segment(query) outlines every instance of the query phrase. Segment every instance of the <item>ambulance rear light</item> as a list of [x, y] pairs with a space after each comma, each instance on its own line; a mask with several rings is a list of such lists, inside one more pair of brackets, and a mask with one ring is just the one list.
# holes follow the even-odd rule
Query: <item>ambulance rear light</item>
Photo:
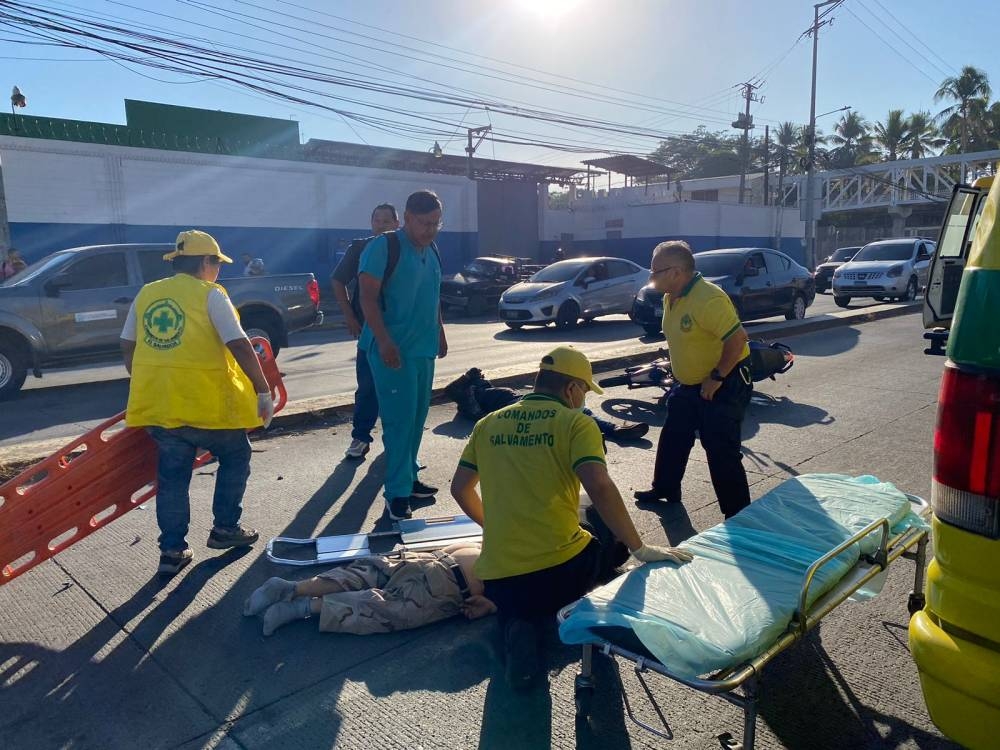
[[307, 292], [315, 308], [318, 308], [320, 304], [320, 290], [318, 281], [314, 278], [307, 283]]
[[1000, 373], [984, 374], [963, 370], [950, 361], [946, 365], [939, 396], [938, 416], [934, 439], [934, 468], [932, 492], [932, 506], [937, 519], [962, 529], [993, 539], [1000, 539]]

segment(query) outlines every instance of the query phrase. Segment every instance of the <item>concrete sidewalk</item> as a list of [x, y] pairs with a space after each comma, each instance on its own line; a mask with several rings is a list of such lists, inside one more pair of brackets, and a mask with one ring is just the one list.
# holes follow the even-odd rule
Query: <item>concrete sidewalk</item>
[[[574, 723], [573, 682], [580, 651], [554, 644], [549, 657], [549, 686], [521, 696], [508, 692], [493, 650], [494, 622], [454, 620], [410, 632], [362, 637], [317, 633], [315, 619], [293, 624], [264, 639], [258, 620], [240, 616], [244, 598], [271, 575], [306, 577], [313, 570], [280, 568], [267, 561], [261, 543], [251, 551], [219, 553], [203, 547], [209, 528], [214, 465], [198, 470], [192, 484], [192, 566], [166, 584], [153, 576], [157, 557], [154, 505], [134, 511], [0, 589], [0, 745], [6, 750], [61, 748], [112, 750], [270, 749], [479, 748], [510, 750], [553, 748], [652, 748], [664, 745], [627, 722], [613, 666], [606, 658], [597, 660], [598, 690], [591, 724]], [[747, 463], [755, 497], [797, 471], [869, 471], [887, 478], [918, 477], [906, 490], [928, 495], [925, 442], [900, 437], [931, 434], [939, 361], [903, 349], [885, 351], [890, 336], [874, 336], [871, 344], [843, 329], [800, 339], [797, 345], [821, 355], [801, 360], [782, 380], [759, 387], [774, 401], [770, 407], [753, 407], [745, 429]], [[758, 748], [950, 748], [927, 718], [905, 642], [906, 594], [912, 583], [912, 563], [892, 568], [884, 594], [864, 606], [845, 605], [795, 649], [769, 667], [758, 726]], [[352, 533], [386, 527], [380, 492], [384, 460], [378, 448], [361, 464], [342, 461], [350, 430], [338, 426], [303, 431], [282, 428], [254, 444], [253, 472], [246, 499], [245, 522], [259, 527], [263, 537]], [[684, 505], [652, 511], [626, 504], [645, 538], [675, 543], [720, 521], [702, 452], [696, 447], [686, 481]], [[675, 738], [671, 748], [715, 748], [722, 731], [740, 732], [740, 714], [725, 702], [653, 680]], [[632, 393], [618, 387], [593, 404], [615, 417], [646, 420], [653, 426], [648, 439], [628, 447], [610, 446], [609, 469], [624, 494], [645, 487], [662, 416], [651, 407], [652, 389]], [[471, 427], [448, 404], [431, 408], [423, 449], [424, 481], [443, 488], [435, 505], [415, 510], [420, 518], [457, 512], [445, 489]], [[649, 723], [657, 720], [630, 668], [621, 674], [638, 716]], [[892, 359], [892, 390], [879, 387], [883, 374], [862, 370], [880, 351]], [[832, 374], [822, 352], [843, 356]]]

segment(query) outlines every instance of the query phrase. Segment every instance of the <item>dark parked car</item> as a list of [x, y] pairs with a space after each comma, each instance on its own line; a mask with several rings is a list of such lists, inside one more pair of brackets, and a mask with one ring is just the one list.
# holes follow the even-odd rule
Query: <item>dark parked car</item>
[[[807, 307], [815, 300], [815, 284], [810, 272], [783, 253], [764, 248], [735, 248], [695, 253], [695, 268], [708, 280], [720, 286], [732, 299], [741, 320], [751, 320], [782, 314], [789, 320], [804, 318]], [[630, 317], [651, 335], [661, 332], [662, 294], [649, 283], [637, 294]]]
[[469, 315], [476, 316], [495, 311], [502, 293], [512, 285], [528, 277], [545, 266], [525, 264], [528, 259], [504, 256], [485, 256], [475, 258], [464, 267], [461, 273], [441, 281], [441, 301], [446, 307], [460, 309]]
[[822, 293], [832, 288], [832, 279], [835, 270], [845, 263], [850, 261], [860, 251], [861, 246], [839, 248], [823, 262], [817, 266], [814, 275], [816, 290], [817, 293]]

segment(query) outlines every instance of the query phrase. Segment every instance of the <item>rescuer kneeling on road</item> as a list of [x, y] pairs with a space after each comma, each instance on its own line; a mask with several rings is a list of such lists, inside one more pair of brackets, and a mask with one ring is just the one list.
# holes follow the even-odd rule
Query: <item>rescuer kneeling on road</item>
[[[669, 561], [680, 563], [692, 559], [686, 550], [644, 544], [624, 506], [619, 490], [608, 474], [600, 432], [594, 420], [581, 412], [587, 392], [603, 393], [593, 381], [591, 364], [581, 352], [564, 345], [542, 357], [533, 392], [518, 402], [491, 413], [478, 422], [463, 453], [451, 485], [452, 494], [464, 512], [483, 527], [482, 552], [474, 571], [484, 583], [484, 596], [496, 604], [503, 638], [507, 680], [516, 690], [531, 687], [540, 675], [539, 627], [565, 605], [580, 597], [595, 586], [618, 539], [640, 562]], [[580, 524], [579, 511], [581, 482], [608, 532], [606, 546]], [[480, 483], [482, 496], [475, 489]]]
[[250, 470], [251, 449], [246, 430], [269, 425], [274, 409], [268, 385], [251, 344], [223, 287], [216, 283], [222, 263], [232, 263], [211, 235], [195, 230], [179, 233], [174, 251], [163, 256], [172, 263], [175, 276], [146, 284], [139, 292], [127, 316], [120, 341], [125, 363], [131, 376], [126, 422], [129, 427], [145, 427], [158, 446], [156, 515], [160, 531], [160, 574], [174, 575], [186, 566], [193, 556], [186, 539], [190, 518], [189, 487], [198, 448], [210, 451], [219, 461], [213, 501], [214, 524], [206, 545], [212, 549], [251, 546], [259, 537], [258, 531], [241, 526], [242, 500]]

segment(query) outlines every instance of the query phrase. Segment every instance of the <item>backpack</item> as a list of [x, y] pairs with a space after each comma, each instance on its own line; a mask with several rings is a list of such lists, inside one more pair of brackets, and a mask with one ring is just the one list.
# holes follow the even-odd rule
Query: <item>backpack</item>
[[[396, 231], [384, 233], [387, 240], [388, 250], [386, 267], [381, 282], [379, 295], [380, 307], [383, 313], [386, 309], [384, 295], [382, 291], [392, 275], [398, 263], [401, 251], [401, 247], [398, 235]], [[354, 293], [350, 295], [352, 304], [359, 321], [365, 321], [361, 311], [359, 282], [357, 276], [351, 281]], [[432, 242], [430, 248], [434, 253], [440, 268], [441, 264], [441, 257], [436, 244]], [[354, 241], [366, 245], [380, 235], [370, 237]]]

